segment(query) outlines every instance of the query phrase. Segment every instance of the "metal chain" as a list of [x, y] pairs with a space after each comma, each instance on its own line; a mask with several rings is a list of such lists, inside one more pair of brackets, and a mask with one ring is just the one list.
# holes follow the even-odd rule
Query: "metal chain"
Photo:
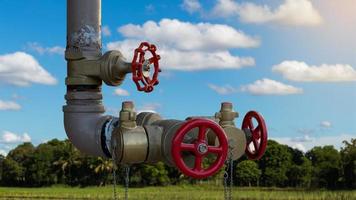
[[116, 162], [115, 151], [116, 153], [115, 149], [117, 148], [113, 147], [112, 150], [112, 154], [113, 170], [113, 200], [117, 200], [118, 199], [117, 196], [116, 183], [117, 185], [116, 175], [116, 171], [117, 167]]
[[227, 200], [228, 200], [228, 195], [227, 186], [228, 176], [229, 176], [227, 171], [225, 170], [223, 178], [224, 178], [224, 199]]
[[130, 170], [130, 166], [125, 166], [125, 200], [128, 200], [128, 195], [129, 183], [130, 179], [129, 181]]
[[233, 162], [232, 155], [232, 151], [230, 148], [230, 157], [229, 155], [230, 159], [229, 157], [230, 167], [230, 186], [228, 192], [229, 190], [229, 200], [232, 200], [232, 194], [233, 178]]
[[[232, 195], [233, 177], [233, 164], [232, 153], [232, 149], [230, 145], [229, 146], [229, 153], [228, 158], [226, 164], [226, 169], [224, 173], [224, 199], [227, 200], [232, 200]], [[230, 182], [228, 186], [228, 180], [230, 177]], [[230, 171], [230, 176], [229, 173], [229, 169]]]
[[[116, 148], [114, 147], [112, 148], [112, 152], [113, 170], [113, 198], [114, 200], [118, 200], [117, 191], [117, 184], [116, 169], [117, 169], [115, 152]], [[128, 200], [128, 191], [129, 185], [130, 165], [129, 167], [128, 165], [124, 167], [125, 176], [124, 174], [125, 180], [124, 178], [125, 183], [124, 190], [124, 199], [127, 200]]]

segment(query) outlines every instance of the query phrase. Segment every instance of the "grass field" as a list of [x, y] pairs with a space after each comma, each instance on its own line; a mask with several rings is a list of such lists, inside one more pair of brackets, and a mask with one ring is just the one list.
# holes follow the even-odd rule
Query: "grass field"
[[[55, 187], [41, 188], [8, 188], [4, 187], [0, 188], [0, 199], [112, 199], [113, 194], [113, 190], [112, 186], [100, 187], [75, 188], [60, 186]], [[246, 200], [255, 200], [259, 199], [268, 200], [323, 200], [329, 199], [332, 200], [356, 200], [356, 191], [310, 191], [289, 189], [267, 188], [233, 188], [233, 199]], [[223, 188], [218, 186], [196, 186], [179, 186], [157, 187], [133, 188], [129, 188], [129, 199], [170, 200], [178, 200], [209, 199], [223, 199]], [[123, 187], [117, 188], [120, 200], [124, 193]]]

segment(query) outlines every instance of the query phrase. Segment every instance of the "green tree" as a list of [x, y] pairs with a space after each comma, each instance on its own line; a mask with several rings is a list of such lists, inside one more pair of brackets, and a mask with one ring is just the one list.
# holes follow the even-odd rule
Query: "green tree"
[[2, 178], [3, 164], [5, 157], [4, 156], [0, 154], [0, 183], [2, 183]]
[[261, 171], [258, 167], [258, 165], [256, 162], [248, 160], [246, 160], [237, 164], [236, 169], [236, 174], [237, 184], [241, 186], [258, 186], [259, 184], [259, 179], [261, 175]]
[[[28, 175], [27, 170], [30, 166], [30, 164], [32, 160], [32, 155], [35, 150], [35, 148], [31, 143], [27, 142], [17, 146], [17, 147], [9, 152], [6, 158], [7, 161], [3, 164], [6, 164], [10, 171], [10, 172], [4, 169], [3, 171], [4, 175], [8, 181], [14, 184], [16, 183], [16, 186], [27, 186], [32, 185], [31, 180], [31, 179]], [[15, 177], [11, 177], [11, 172], [14, 176]], [[12, 179], [12, 181], [9, 180]]]
[[113, 162], [112, 160], [100, 157], [96, 157], [91, 160], [90, 168], [94, 171], [94, 172], [97, 177], [98, 175], [98, 180], [100, 180], [100, 181], [99, 185], [102, 186], [112, 181], [110, 178], [111, 178], [111, 174], [113, 173], [113, 166], [114, 168]]
[[311, 179], [312, 167], [311, 163], [306, 157], [302, 158], [303, 162], [299, 165], [298, 165], [294, 163], [291, 165], [287, 172], [288, 182], [288, 186], [295, 187], [309, 187], [310, 185]]
[[287, 174], [288, 169], [291, 165], [292, 156], [289, 150], [287, 145], [282, 145], [273, 140], [269, 140], [266, 151], [264, 155], [259, 162], [259, 166], [262, 171], [262, 177], [261, 175], [262, 182], [264, 186], [281, 186], [281, 187], [285, 186], [288, 179]]
[[168, 176], [168, 172], [166, 168], [164, 163], [160, 162], [156, 163], [158, 164], [150, 165], [143, 165], [142, 171], [143, 181], [144, 185], [166, 185], [170, 184], [170, 180]]
[[312, 163], [313, 168], [312, 177], [312, 186], [319, 187], [336, 188], [340, 182], [341, 162], [341, 157], [338, 151], [332, 146], [325, 146], [323, 147], [315, 147], [309, 151], [306, 155]]
[[294, 149], [289, 147], [289, 150], [292, 156], [292, 161], [291, 165], [288, 169], [287, 172], [288, 182], [288, 186], [295, 187], [308, 187], [310, 186], [311, 178], [312, 167], [311, 163], [305, 156], [303, 152], [297, 149]]
[[65, 143], [55, 139], [50, 141], [46, 143], [41, 144], [35, 148], [35, 150], [31, 156], [31, 160], [29, 166], [29, 167], [26, 171], [27, 176], [29, 180], [31, 186], [42, 186], [55, 184], [60, 183], [61, 179], [60, 174], [57, 174], [56, 166], [52, 164], [61, 157], [61, 151], [57, 151], [63, 147], [64, 144]]
[[61, 182], [63, 182], [70, 185], [78, 185], [78, 179], [79, 178], [75, 177], [75, 171], [71, 171], [78, 169], [82, 163], [81, 153], [68, 141], [70, 140], [65, 140], [63, 145], [62, 145], [60, 149], [57, 149], [58, 157], [53, 161], [54, 169], [58, 175], [60, 175]]
[[30, 156], [35, 150], [35, 148], [31, 143], [27, 142], [22, 144], [21, 144], [16, 147], [16, 148], [12, 150], [8, 153], [7, 158], [10, 158], [15, 161], [19, 163], [29, 163], [27, 162], [31, 159]]
[[11, 158], [6, 158], [3, 160], [2, 171], [2, 184], [6, 186], [23, 186], [25, 182], [25, 168], [23, 167], [17, 162]]
[[343, 177], [344, 183], [347, 188], [356, 189], [356, 139], [351, 139], [351, 142], [345, 141], [343, 142], [345, 146], [340, 151], [342, 159], [343, 167]]

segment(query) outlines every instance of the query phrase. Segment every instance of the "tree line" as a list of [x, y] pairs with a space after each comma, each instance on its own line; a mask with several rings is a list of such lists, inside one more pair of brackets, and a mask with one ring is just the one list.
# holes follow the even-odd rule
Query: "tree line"
[[[356, 189], [356, 138], [349, 141], [344, 141], [342, 149], [338, 150], [331, 146], [315, 147], [305, 153], [269, 139], [265, 155], [258, 161], [251, 161], [244, 157], [233, 163], [233, 178], [228, 180], [237, 186], [265, 186], [311, 188], [348, 189]], [[55, 139], [36, 146], [30, 143], [24, 143], [11, 150], [6, 157], [0, 155], [0, 182], [1, 186], [35, 187], [50, 186], [56, 184], [64, 184], [72, 186], [90, 186], [95, 185], [99, 186], [112, 184], [113, 180], [112, 174], [114, 166], [112, 160], [99, 157], [93, 157], [82, 154], [67, 140], [62, 141]], [[182, 175], [177, 169], [160, 162], [154, 165], [142, 164], [130, 166], [130, 186], [141, 186], [187, 184], [193, 184], [198, 181]], [[212, 184], [222, 184], [225, 169], [223, 169], [213, 177], [202, 181]], [[124, 184], [124, 166], [118, 166], [116, 170], [118, 182]]]

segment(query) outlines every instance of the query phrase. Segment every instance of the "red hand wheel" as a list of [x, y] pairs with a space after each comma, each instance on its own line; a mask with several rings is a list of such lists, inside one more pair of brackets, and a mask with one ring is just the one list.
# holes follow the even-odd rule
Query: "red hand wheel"
[[[254, 160], [260, 159], [263, 155], [265, 152], [267, 144], [267, 128], [263, 117], [258, 112], [254, 111], [249, 111], [245, 116], [243, 120], [242, 126], [242, 130], [249, 130], [251, 133], [251, 139], [246, 146], [245, 152], [248, 158]], [[252, 123], [254, 118], [256, 120], [258, 124], [256, 126]], [[252, 145], [253, 149], [250, 149]]]
[[[161, 71], [159, 67], [159, 62], [160, 56], [156, 54], [156, 46], [147, 42], [142, 42], [138, 48], [135, 51], [131, 66], [132, 68], [132, 78], [136, 85], [138, 90], [141, 91], [148, 92], [146, 93], [153, 91], [154, 86], [158, 84], [159, 83], [158, 78], [158, 73]], [[153, 72], [152, 77], [150, 77], [150, 66], [153, 64], [154, 71]], [[152, 57], [148, 59], [145, 59], [145, 55], [147, 52], [151, 53]]]
[[[191, 177], [199, 179], [208, 177], [213, 175], [220, 170], [224, 163], [226, 159], [228, 150], [228, 146], [227, 137], [224, 131], [219, 125], [214, 122], [210, 120], [204, 119], [193, 119], [184, 123], [179, 129], [173, 139], [172, 146], [172, 153], [173, 159], [178, 169], [184, 174]], [[211, 129], [216, 135], [219, 141], [219, 146], [209, 146], [207, 141], [206, 136], [208, 129]], [[182, 152], [190, 152], [194, 154], [195, 159], [193, 168], [188, 167], [184, 161], [182, 156]], [[198, 128], [199, 132], [198, 137], [191, 143], [186, 143], [183, 141], [185, 136], [194, 128]], [[215, 154], [216, 158], [215, 162], [205, 169], [203, 167], [203, 158], [209, 154]]]

